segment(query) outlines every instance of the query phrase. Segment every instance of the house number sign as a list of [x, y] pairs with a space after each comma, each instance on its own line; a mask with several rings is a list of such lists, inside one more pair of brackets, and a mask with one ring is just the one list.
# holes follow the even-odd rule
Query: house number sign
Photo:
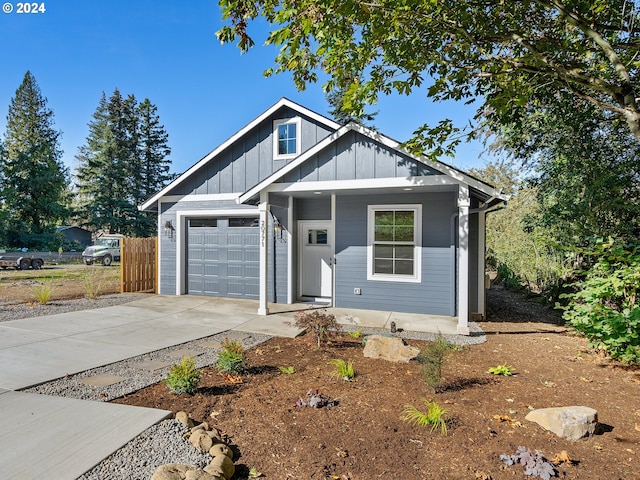
[[266, 242], [266, 223], [263, 219], [260, 222], [260, 230], [261, 246], [265, 248]]

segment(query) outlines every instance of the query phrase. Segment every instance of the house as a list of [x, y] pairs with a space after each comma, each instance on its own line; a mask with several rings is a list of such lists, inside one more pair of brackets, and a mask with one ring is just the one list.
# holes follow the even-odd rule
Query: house
[[240, 130], [139, 207], [145, 211], [157, 211], [159, 230], [159, 294], [204, 295], [257, 299], [258, 314], [269, 314], [268, 302], [287, 303], [309, 300], [339, 307], [416, 313], [457, 318], [458, 332], [467, 335], [470, 314], [485, 314], [485, 218], [487, 211], [504, 203], [506, 199], [493, 187], [447, 165], [407, 153], [395, 140], [353, 122], [344, 126], [291, 101], [283, 98]]
[[60, 233], [66, 241], [71, 242], [75, 242], [83, 246], [91, 245], [92, 239], [92, 233], [85, 229], [75, 226], [60, 226], [56, 228], [56, 233]]

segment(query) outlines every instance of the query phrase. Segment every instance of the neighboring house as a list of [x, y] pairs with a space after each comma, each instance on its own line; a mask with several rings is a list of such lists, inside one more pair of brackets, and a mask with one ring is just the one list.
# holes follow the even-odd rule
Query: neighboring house
[[85, 229], [79, 227], [73, 226], [60, 226], [56, 228], [56, 232], [61, 233], [64, 237], [66, 241], [72, 242], [76, 242], [83, 246], [91, 245], [92, 241], [92, 233]]
[[258, 299], [258, 314], [268, 315], [268, 302], [285, 303], [310, 300], [338, 307], [404, 312], [457, 317], [459, 334], [469, 334], [468, 321], [471, 314], [485, 314], [485, 217], [488, 210], [505, 203], [506, 198], [489, 185], [447, 165], [406, 153], [394, 140], [355, 123], [344, 126], [283, 98], [139, 207], [145, 211], [158, 211], [159, 239], [159, 294], [187, 294]]

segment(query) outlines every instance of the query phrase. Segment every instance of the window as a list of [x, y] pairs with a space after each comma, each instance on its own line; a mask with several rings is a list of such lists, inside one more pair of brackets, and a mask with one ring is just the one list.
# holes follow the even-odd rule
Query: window
[[213, 218], [204, 218], [202, 219], [189, 219], [189, 227], [192, 228], [200, 228], [213, 227], [217, 227], [217, 219]]
[[230, 217], [229, 220], [229, 227], [233, 228], [238, 227], [257, 227], [259, 224], [259, 219], [256, 217]]
[[280, 159], [293, 158], [299, 154], [301, 149], [301, 121], [299, 117], [291, 119], [274, 121], [274, 159]]
[[421, 205], [373, 205], [368, 208], [368, 280], [374, 280], [420, 282], [421, 278]]

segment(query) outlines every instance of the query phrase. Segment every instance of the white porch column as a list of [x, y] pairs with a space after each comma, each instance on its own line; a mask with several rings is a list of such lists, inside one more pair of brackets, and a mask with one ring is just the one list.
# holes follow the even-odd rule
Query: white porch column
[[478, 311], [482, 316], [484, 321], [486, 317], [486, 300], [485, 277], [486, 236], [486, 212], [481, 210], [478, 214], [479, 215], [478, 222], [478, 244], [477, 261], [478, 263], [477, 268], [478, 272], [477, 285], [478, 307]]
[[268, 240], [270, 236], [268, 231], [269, 225], [268, 219], [269, 213], [268, 192], [260, 192], [259, 215], [260, 234], [259, 257], [260, 261], [259, 274], [259, 302], [258, 315], [268, 315], [269, 312], [268, 307]]
[[458, 293], [458, 320], [457, 333], [463, 335], [470, 335], [468, 324], [469, 310], [469, 209], [470, 203], [468, 186], [464, 185], [459, 185], [458, 196], [458, 209], [459, 213], [458, 218], [458, 283], [457, 287]]

